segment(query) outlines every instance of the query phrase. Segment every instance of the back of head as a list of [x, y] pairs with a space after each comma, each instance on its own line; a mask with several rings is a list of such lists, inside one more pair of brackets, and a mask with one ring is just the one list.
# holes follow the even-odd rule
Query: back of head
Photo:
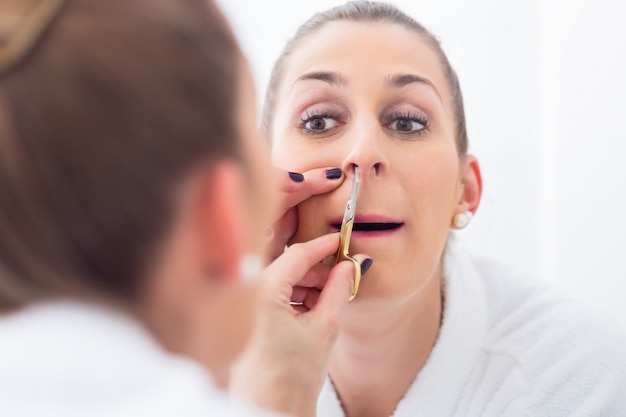
[[150, 258], [154, 255], [172, 217], [174, 195], [184, 176], [195, 168], [219, 158], [239, 158], [239, 144], [234, 119], [235, 93], [240, 54], [230, 29], [215, 5], [208, 0], [135, 0], [113, 1], [91, 0], [1, 0], [0, 5], [0, 310], [11, 310], [41, 299], [70, 296], [101, 295], [127, 301], [136, 296]]

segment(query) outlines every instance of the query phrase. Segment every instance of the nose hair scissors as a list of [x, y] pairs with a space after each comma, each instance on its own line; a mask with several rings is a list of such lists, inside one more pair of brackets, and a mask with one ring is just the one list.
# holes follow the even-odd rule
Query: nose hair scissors
[[346, 207], [341, 227], [339, 248], [336, 257], [336, 263], [346, 260], [350, 261], [354, 264], [355, 270], [355, 276], [353, 288], [350, 298], [350, 301], [354, 299], [358, 291], [361, 277], [361, 267], [358, 261], [349, 255], [349, 247], [353, 228], [356, 209], [357, 197], [359, 181], [358, 176], [358, 167], [354, 165], [354, 173], [351, 191]]

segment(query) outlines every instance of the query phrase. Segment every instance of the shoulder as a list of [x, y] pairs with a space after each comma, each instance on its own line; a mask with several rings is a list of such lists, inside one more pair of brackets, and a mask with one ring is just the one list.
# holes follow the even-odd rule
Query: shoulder
[[[107, 416], [169, 416], [173, 415], [196, 416], [214, 415], [236, 417], [265, 415], [231, 401], [227, 395], [216, 387], [208, 373], [198, 364], [186, 359], [169, 354], [162, 349], [143, 327], [128, 317], [109, 311], [85, 305], [69, 303], [54, 303], [28, 308], [0, 319], [0, 415], [23, 416], [61, 416], [66, 417], [92, 415]], [[37, 395], [37, 402], [32, 401], [33, 395]]]
[[549, 415], [554, 416], [569, 415], [575, 411], [579, 415], [618, 415], [626, 410], [626, 400], [623, 395], [626, 384], [626, 333], [620, 325], [602, 314], [601, 310], [568, 295], [561, 290], [504, 263], [481, 256], [473, 256], [473, 262], [483, 283], [486, 295], [488, 324], [484, 344], [485, 353], [493, 357], [507, 357], [526, 381], [529, 415]]

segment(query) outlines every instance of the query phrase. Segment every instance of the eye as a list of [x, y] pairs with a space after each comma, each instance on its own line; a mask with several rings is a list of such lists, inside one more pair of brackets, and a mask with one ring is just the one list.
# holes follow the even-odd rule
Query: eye
[[407, 119], [398, 119], [393, 121], [389, 125], [389, 129], [396, 130], [402, 132], [413, 132], [420, 131], [426, 127], [421, 123], [419, 121]]
[[319, 132], [323, 132], [337, 126], [337, 121], [330, 117], [313, 117], [306, 121], [304, 124], [305, 129], [312, 131]]
[[305, 134], [322, 134], [327, 132], [334, 128], [340, 126], [340, 122], [338, 120], [338, 116], [332, 113], [326, 112], [319, 112], [311, 113], [308, 111], [303, 115], [301, 116], [298, 125]]
[[420, 113], [395, 113], [390, 116], [390, 121], [387, 125], [387, 128], [401, 134], [409, 135], [414, 134], [421, 134], [425, 132], [428, 126], [428, 118], [424, 115]]

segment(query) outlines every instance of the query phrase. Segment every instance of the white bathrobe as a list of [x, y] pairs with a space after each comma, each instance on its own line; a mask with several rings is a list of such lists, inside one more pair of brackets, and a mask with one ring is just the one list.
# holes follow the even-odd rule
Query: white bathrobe
[[[444, 309], [442, 326], [432, 353], [394, 412], [393, 417], [490, 417], [494, 416], [555, 417], [611, 417], [626, 416], [626, 336], [621, 327], [537, 280], [497, 261], [470, 253], [457, 237], [450, 237], [444, 257]], [[344, 417], [344, 412], [331, 382], [327, 379], [318, 403], [318, 417]], [[626, 278], [626, 271], [615, 271]]]
[[119, 313], [75, 303], [51, 303], [33, 307], [0, 318], [0, 417], [247, 417], [267, 415], [248, 408], [243, 404], [232, 402], [215, 386], [207, 373], [198, 364], [166, 353], [139, 324]]

